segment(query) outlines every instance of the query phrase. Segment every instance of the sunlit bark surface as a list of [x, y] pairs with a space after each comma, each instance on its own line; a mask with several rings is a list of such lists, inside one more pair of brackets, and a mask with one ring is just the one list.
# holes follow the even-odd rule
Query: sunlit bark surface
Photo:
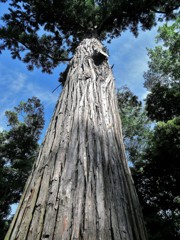
[[69, 69], [65, 85], [58, 102], [54, 114], [38, 157], [27, 183], [17, 211], [10, 228], [5, 239], [32, 240], [36, 240], [40, 239], [47, 240], [76, 240], [147, 240], [141, 211], [124, 153], [124, 147], [122, 142], [121, 125], [115, 96], [114, 81], [111, 69], [108, 64], [107, 60], [107, 56], [100, 42], [94, 38], [83, 40], [77, 49], [75, 54], [69, 65]]

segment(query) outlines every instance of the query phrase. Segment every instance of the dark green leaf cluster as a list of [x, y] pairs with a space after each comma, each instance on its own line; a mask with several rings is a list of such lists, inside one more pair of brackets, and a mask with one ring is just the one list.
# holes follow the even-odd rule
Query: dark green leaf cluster
[[[179, 239], [180, 215], [180, 193], [179, 189], [180, 179], [179, 175], [180, 167], [179, 155], [180, 155], [180, 117], [167, 121], [165, 113], [164, 118], [167, 122], [159, 122], [156, 126], [154, 130], [150, 130], [150, 122], [147, 116], [147, 112], [143, 110], [141, 103], [138, 99], [128, 88], [124, 87], [117, 92], [118, 102], [122, 123], [123, 134], [126, 151], [129, 161], [131, 161], [131, 169], [143, 210], [149, 237], [152, 240], [168, 240], [170, 239], [175, 240]], [[161, 103], [160, 100], [164, 101], [164, 98], [159, 97], [159, 104]]]
[[139, 101], [137, 96], [132, 93], [129, 88], [125, 87], [124, 87], [120, 89], [119, 89], [117, 93], [118, 105], [122, 122], [123, 140], [125, 145], [126, 153], [128, 160], [129, 161], [134, 164], [135, 162], [140, 161], [141, 157], [142, 154], [146, 146], [148, 137], [149, 137], [150, 131], [150, 122], [142, 105], [141, 101]]
[[[136, 167], [134, 170], [134, 178], [143, 209], [150, 237], [150, 239], [163, 239], [161, 240], [170, 239], [179, 239], [180, 235], [179, 231], [180, 223], [180, 192], [179, 188], [180, 180], [180, 163], [179, 159], [180, 153], [180, 118], [175, 118], [174, 120], [170, 120], [166, 123], [160, 122], [155, 128], [153, 136], [148, 141], [148, 147], [145, 152], [144, 156], [145, 162], [136, 163]], [[158, 229], [152, 227], [157, 223], [162, 226]], [[157, 238], [153, 238], [154, 234]]]
[[[146, 98], [146, 111], [142, 112], [141, 105], [137, 98], [126, 88], [121, 90], [118, 94], [119, 109], [121, 114], [123, 129], [125, 147], [128, 154], [129, 160], [134, 161], [131, 165], [133, 176], [143, 210], [149, 237], [150, 240], [177, 240], [180, 236], [180, 193], [179, 189], [180, 179], [179, 175], [180, 169], [180, 163], [179, 159], [180, 153], [180, 111], [179, 104], [180, 100], [179, 69], [179, 17], [174, 23], [169, 26], [166, 24], [159, 29], [158, 41], [162, 41], [163, 46], [158, 46], [153, 50], [149, 49], [150, 62], [149, 63], [149, 69], [145, 76], [145, 85], [151, 91]], [[148, 117], [156, 123], [154, 130], [147, 131], [147, 127]]]
[[18, 106], [14, 108], [14, 111], [7, 111], [6, 115], [8, 119], [9, 126], [11, 127], [9, 131], [0, 132], [0, 226], [1, 232], [0, 239], [2, 239], [7, 230], [8, 224], [10, 221], [8, 217], [10, 213], [10, 206], [14, 203], [18, 202], [22, 193], [24, 186], [38, 151], [38, 142], [40, 135], [42, 129], [44, 125], [44, 118], [43, 107], [38, 99], [34, 97], [25, 102], [21, 102]]
[[180, 26], [180, 18], [177, 18], [175, 22], [169, 26], [166, 24], [158, 29], [159, 35], [157, 36], [157, 40], [162, 42], [162, 46], [156, 46], [155, 49], [149, 49], [148, 52], [150, 58], [148, 71], [145, 74], [145, 85], [151, 92], [148, 96], [146, 102], [146, 108], [149, 116], [152, 120], [161, 121], [166, 121], [171, 119], [179, 115], [180, 109], [179, 105], [180, 99], [180, 70], [179, 72], [180, 64], [180, 51], [179, 53], [180, 45], [180, 36], [179, 32]]
[[[29, 129], [29, 133], [33, 136], [36, 141], [38, 141], [42, 128], [43, 130], [44, 122], [44, 108], [39, 99], [35, 97], [34, 97], [27, 99], [27, 102], [20, 102], [20, 104], [16, 107], [13, 109], [16, 111], [6, 111], [5, 114], [8, 119], [9, 125], [14, 128], [19, 126], [22, 124], [21, 122]], [[20, 119], [18, 119], [18, 114], [19, 116]]]
[[3, 2], [9, 3], [9, 11], [1, 17], [2, 23], [0, 30], [0, 40], [1, 38], [0, 50], [9, 49], [13, 58], [17, 58], [25, 62], [31, 71], [34, 66], [41, 67], [44, 72], [51, 73], [53, 69], [61, 62], [68, 61], [80, 41], [84, 38], [94, 36], [102, 40], [106, 39], [110, 41], [112, 38], [117, 37], [128, 28], [137, 36], [140, 26], [143, 30], [150, 29], [155, 25], [157, 20], [154, 14], [161, 13], [160, 18], [173, 19], [177, 13], [177, 10], [179, 6], [178, 1], [172, 0], [168, 0], [164, 1], [160, 0], [156, 1], [142, 0], [144, 1], [136, 0], [131, 1], [123, 0], [113, 0], [109, 1], [99, 0], [51, 0], [42, 1], [36, 0], [13, 0], [9, 1], [1, 0]]
[[149, 67], [148, 71], [144, 74], [145, 82], [144, 84], [146, 88], [150, 90], [154, 87], [157, 85], [155, 84], [165, 85], [169, 87], [173, 84], [175, 83], [179, 83], [180, 79], [180, 70], [179, 72], [180, 64], [180, 31], [179, 33], [180, 25], [180, 18], [177, 18], [175, 22], [173, 24], [169, 25], [166, 24], [159, 28], [158, 33], [159, 31], [158, 37], [157, 35], [156, 42], [158, 43], [162, 43], [162, 45], [154, 47], [156, 48], [154, 49], [148, 49], [148, 53], [150, 60], [148, 63]]
[[154, 121], [167, 121], [179, 116], [180, 110], [180, 85], [178, 84], [173, 84], [173, 86], [169, 87], [166, 85], [160, 85], [160, 83], [158, 83], [152, 88], [152, 92], [147, 96], [146, 102], [146, 106], [147, 114], [150, 119]]
[[180, 99], [179, 70], [180, 59], [179, 54], [179, 19], [178, 19], [170, 26], [165, 25], [159, 29], [159, 34], [158, 39], [163, 41], [163, 46], [158, 46], [153, 50], [149, 50], [150, 56], [149, 68], [148, 73], [145, 77], [145, 84], [151, 91], [146, 100], [146, 108], [149, 118], [157, 122], [155, 129], [149, 137], [145, 150], [142, 157], [142, 161], [136, 162], [133, 171], [134, 178], [143, 209], [149, 235], [149, 239], [166, 240], [170, 239], [175, 240], [180, 238], [180, 192], [179, 188], [180, 180], [180, 157], [180, 109], [179, 105]]

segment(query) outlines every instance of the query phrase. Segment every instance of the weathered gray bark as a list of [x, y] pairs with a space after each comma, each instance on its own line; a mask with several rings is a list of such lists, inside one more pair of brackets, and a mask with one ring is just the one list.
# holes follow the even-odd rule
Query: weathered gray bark
[[65, 85], [58, 102], [44, 142], [32, 172], [28, 180], [17, 211], [10, 228], [5, 239], [32, 240], [36, 240], [40, 239], [47, 240], [73, 240], [77, 239], [82, 240], [147, 240], [143, 221], [141, 211], [124, 153], [124, 148], [122, 140], [121, 125], [115, 95], [114, 81], [111, 69], [107, 62], [107, 56], [98, 40], [92, 38], [83, 40], [77, 49], [75, 55], [71, 61]]

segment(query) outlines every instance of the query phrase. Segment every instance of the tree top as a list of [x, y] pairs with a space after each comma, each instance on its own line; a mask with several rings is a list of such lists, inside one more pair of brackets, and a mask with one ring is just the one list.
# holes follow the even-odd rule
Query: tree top
[[[1, 16], [0, 35], [0, 51], [6, 49], [10, 50], [13, 58], [18, 58], [27, 64], [30, 71], [34, 66], [41, 67], [43, 72], [51, 73], [53, 69], [61, 62], [68, 61], [71, 55], [80, 41], [86, 37], [95, 36], [102, 40], [109, 40], [120, 35], [123, 31], [130, 29], [136, 37], [140, 28], [143, 30], [150, 29], [156, 24], [157, 20], [161, 20], [164, 18], [167, 20], [175, 18], [179, 7], [178, 1], [174, 0], [158, 0], [154, 1], [144, 0], [70, 0], [46, 0], [42, 1], [38, 0], [0, 0], [0, 1], [9, 5], [8, 12]], [[158, 19], [156, 19], [156, 13], [159, 13]]]

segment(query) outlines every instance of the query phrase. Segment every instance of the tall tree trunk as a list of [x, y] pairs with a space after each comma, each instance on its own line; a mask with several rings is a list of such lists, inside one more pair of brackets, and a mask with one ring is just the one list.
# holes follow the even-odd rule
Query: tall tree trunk
[[32, 240], [36, 240], [40, 239], [47, 240], [121, 240], [145, 240], [147, 239], [140, 207], [131, 176], [125, 157], [124, 148], [122, 140], [121, 126], [115, 94], [114, 81], [111, 69], [107, 62], [107, 56], [103, 49], [102, 45], [96, 38], [84, 39], [78, 47], [74, 56], [70, 63], [65, 85], [58, 102], [44, 142], [32, 172], [28, 180], [17, 211], [5, 239]]

